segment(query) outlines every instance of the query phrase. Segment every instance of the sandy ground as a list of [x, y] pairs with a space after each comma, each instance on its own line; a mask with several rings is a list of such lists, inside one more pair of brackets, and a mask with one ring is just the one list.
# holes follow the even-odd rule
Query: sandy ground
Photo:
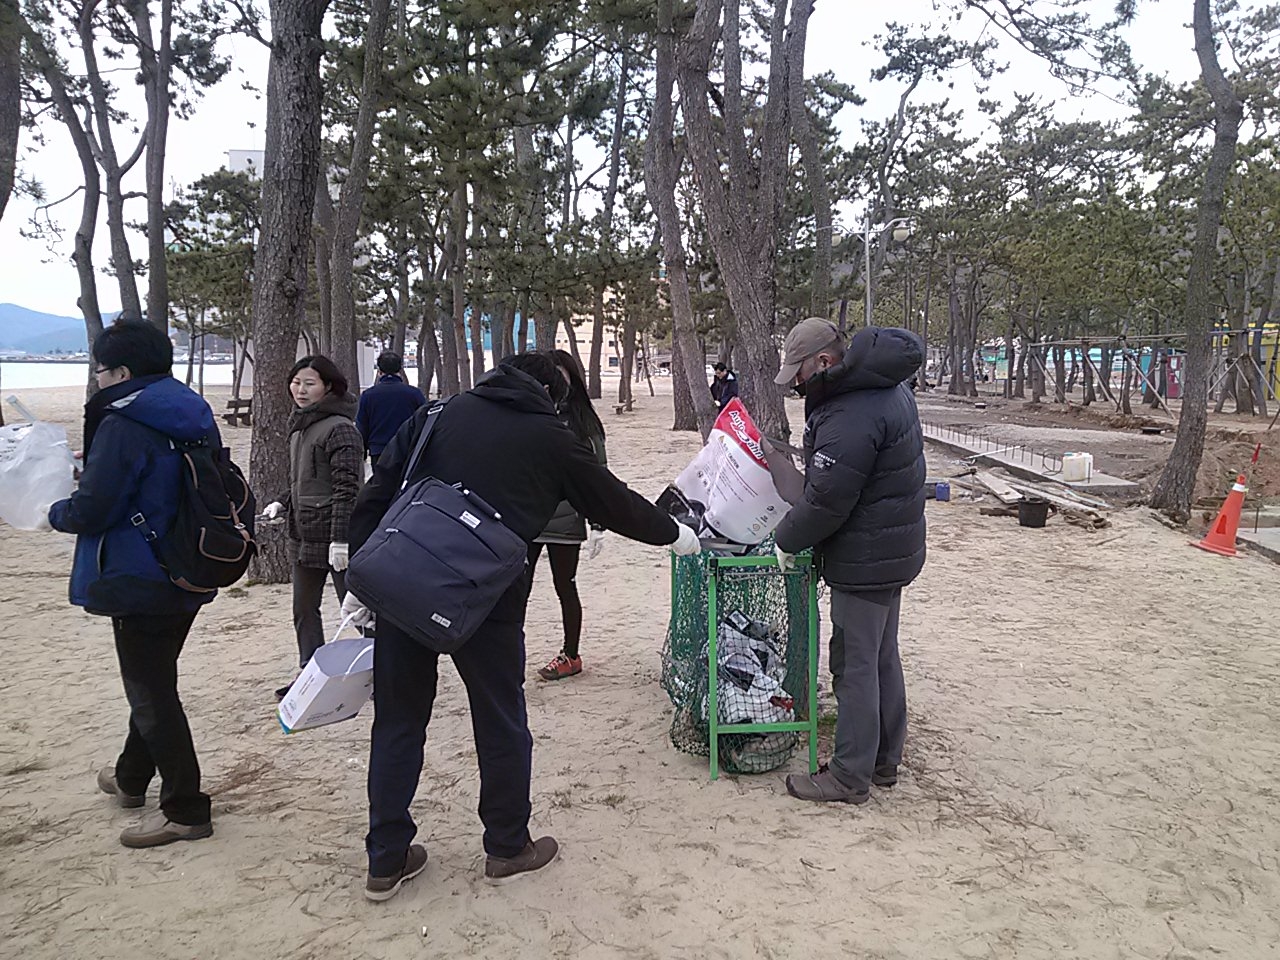
[[[368, 904], [361, 895], [369, 707], [354, 721], [285, 738], [274, 721], [271, 690], [287, 678], [294, 655], [287, 586], [232, 588], [200, 617], [182, 662], [184, 693], [214, 806], [214, 838], [150, 851], [126, 851], [116, 837], [133, 818], [94, 790], [94, 771], [118, 752], [127, 718], [107, 623], [65, 604], [70, 538], [0, 530], [0, 631], [7, 656], [0, 741], [0, 956], [31, 958], [751, 957], [1004, 958], [1271, 957], [1280, 938], [1280, 830], [1274, 814], [1280, 771], [1280, 670], [1276, 650], [1276, 566], [1248, 556], [1232, 561], [1200, 552], [1138, 510], [1094, 534], [1053, 520], [1039, 532], [978, 514], [976, 504], [929, 503], [931, 561], [905, 600], [902, 642], [913, 721], [902, 783], [860, 808], [807, 806], [785, 796], [780, 773], [709, 781], [705, 760], [677, 754], [666, 739], [671, 709], [657, 682], [669, 591], [664, 552], [612, 538], [580, 577], [587, 608], [584, 674], [568, 682], [527, 684], [535, 745], [534, 827], [562, 840], [562, 860], [542, 874], [500, 889], [482, 883], [475, 762], [463, 690], [452, 668], [445, 667], [415, 813], [432, 857], [427, 871], [387, 905]], [[670, 433], [670, 399], [662, 394], [620, 417], [607, 412], [611, 466], [641, 492], [654, 496], [694, 452], [695, 438]], [[547, 569], [541, 569], [528, 621], [529, 674], [558, 649], [558, 615]], [[69, 424], [79, 415], [76, 390], [26, 392], [31, 408]], [[229, 431], [243, 456], [248, 430]]]

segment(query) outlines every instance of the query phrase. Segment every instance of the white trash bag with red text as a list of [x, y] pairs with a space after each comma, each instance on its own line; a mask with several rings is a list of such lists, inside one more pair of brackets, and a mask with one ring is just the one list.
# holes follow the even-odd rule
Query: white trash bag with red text
[[63, 427], [38, 421], [0, 427], [0, 518], [15, 528], [26, 530], [38, 530], [43, 526], [52, 503], [71, 496], [74, 485], [73, 471], [74, 463]]

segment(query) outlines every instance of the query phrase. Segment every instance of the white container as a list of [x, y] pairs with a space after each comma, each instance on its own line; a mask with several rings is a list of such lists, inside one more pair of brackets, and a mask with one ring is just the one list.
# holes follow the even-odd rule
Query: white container
[[1060, 479], [1066, 482], [1085, 482], [1091, 479], [1093, 468], [1093, 458], [1091, 453], [1065, 453], [1062, 460], [1062, 469]]

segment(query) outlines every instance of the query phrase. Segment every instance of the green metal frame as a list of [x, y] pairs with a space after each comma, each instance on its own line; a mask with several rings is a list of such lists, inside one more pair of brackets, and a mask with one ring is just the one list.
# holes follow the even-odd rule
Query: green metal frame
[[[783, 572], [774, 556], [710, 557], [708, 563], [708, 727], [711, 780], [717, 780], [719, 775], [719, 735], [738, 733], [800, 732], [808, 734], [810, 773], [816, 773], [818, 768], [818, 708], [817, 685], [818, 653], [818, 613], [817, 584], [811, 556], [794, 557], [795, 567]], [[792, 576], [805, 578], [808, 609], [808, 658], [807, 671], [809, 716], [807, 720], [785, 723], [753, 723], [721, 724], [718, 720], [718, 591], [722, 575], [769, 575], [770, 571], [778, 576]]]

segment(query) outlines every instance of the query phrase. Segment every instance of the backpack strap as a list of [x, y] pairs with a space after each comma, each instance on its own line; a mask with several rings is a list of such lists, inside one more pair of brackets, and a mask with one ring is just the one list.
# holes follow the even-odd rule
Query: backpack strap
[[409, 480], [418, 464], [441, 413], [451, 398], [444, 398], [431, 405], [429, 409], [419, 436], [402, 477], [401, 487], [402, 491], [408, 486]]

